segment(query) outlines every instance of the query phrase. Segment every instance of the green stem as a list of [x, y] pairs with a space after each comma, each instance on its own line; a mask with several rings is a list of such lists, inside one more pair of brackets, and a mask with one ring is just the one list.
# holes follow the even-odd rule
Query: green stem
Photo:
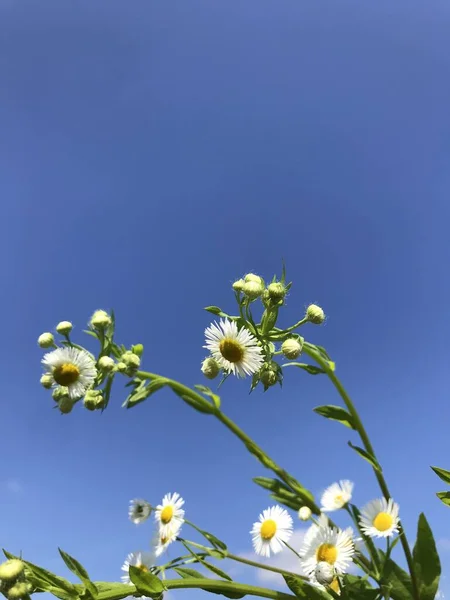
[[[313, 347], [306, 343], [303, 347], [304, 352], [312, 358], [322, 367], [333, 384], [344, 402], [352, 418], [354, 426], [358, 433], [364, 446], [366, 451], [374, 457], [376, 457], [373, 447], [355, 406], [340, 381], [329, 367], [328, 363]], [[414, 599], [419, 600], [418, 585], [411, 551], [403, 528], [399, 521], [399, 529], [401, 534], [401, 541], [411, 577]], [[374, 472], [380, 488], [385, 498], [388, 499], [391, 497], [387, 484], [382, 473], [378, 470], [374, 468]]]
[[167, 589], [187, 589], [191, 588], [215, 592], [241, 593], [244, 595], [249, 595], [256, 596], [273, 600], [293, 600], [297, 599], [294, 595], [245, 584], [218, 580], [206, 579], [198, 579], [190, 578], [188, 579], [165, 580], [164, 584]]

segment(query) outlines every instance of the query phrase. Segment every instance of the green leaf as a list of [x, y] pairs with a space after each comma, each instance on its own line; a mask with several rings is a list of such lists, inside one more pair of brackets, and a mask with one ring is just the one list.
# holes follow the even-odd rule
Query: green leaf
[[131, 595], [130, 591], [130, 587], [128, 584], [107, 582], [94, 582], [98, 590], [98, 595], [97, 600], [119, 600], [127, 597]]
[[208, 312], [221, 317], [223, 318], [227, 318], [232, 320], [236, 320], [237, 318], [238, 317], [231, 316], [226, 313], [223, 312], [219, 307], [215, 306], [209, 306], [204, 308], [204, 310], [208, 311]]
[[288, 492], [292, 492], [289, 487], [287, 487], [284, 483], [277, 479], [264, 477], [253, 477], [253, 482], [260, 486], [273, 492], [278, 493], [281, 488]]
[[199, 400], [188, 395], [179, 393], [175, 390], [174, 390], [180, 398], [193, 408], [199, 412], [205, 414], [212, 414], [215, 412], [215, 408], [210, 405], [206, 400], [203, 404]]
[[153, 598], [158, 598], [166, 589], [161, 580], [157, 576], [152, 574], [149, 572], [145, 572], [134, 566], [129, 566], [129, 572], [131, 581], [136, 587], [137, 591], [143, 595]]
[[202, 564], [213, 573], [221, 578], [225, 579], [232, 582], [232, 578], [225, 572], [214, 565], [211, 564], [204, 560], [201, 560]]
[[91, 330], [83, 330], [83, 332], [97, 339], [98, 339], [98, 336], [96, 332]]
[[287, 585], [297, 598], [305, 598], [309, 600], [329, 600], [329, 595], [317, 588], [312, 586], [307, 583], [299, 577], [283, 575], [283, 577]]
[[450, 491], [446, 491], [448, 492], [437, 492], [436, 494], [437, 496], [445, 505], [450, 506]]
[[379, 472], [382, 472], [382, 468], [374, 457], [366, 451], [359, 447], [354, 445], [349, 441], [348, 444], [351, 448], [355, 450], [359, 455], [371, 464], [373, 468]]
[[292, 499], [277, 495], [278, 494], [270, 494], [270, 497], [278, 503], [286, 506], [291, 509], [295, 511], [298, 511], [300, 507], [304, 505], [305, 503], [299, 500], [294, 498]]
[[98, 593], [97, 589], [91, 580], [87, 572], [83, 566], [74, 558], [65, 552], [60, 548], [58, 548], [60, 554], [62, 558], [69, 570], [77, 576], [82, 582], [91, 595], [92, 595], [95, 599]]
[[439, 557], [433, 535], [430, 527], [423, 513], [419, 515], [417, 538], [413, 551], [413, 560], [418, 581], [420, 597], [421, 600], [432, 600], [434, 599], [438, 589], [441, 570], [441, 566]]
[[300, 368], [313, 375], [323, 374], [327, 373], [324, 370], [316, 366], [303, 363], [291, 362], [289, 363], [285, 363], [281, 366], [283, 367], [294, 366]]
[[448, 484], [450, 484], [450, 471], [445, 470], [437, 467], [431, 467], [431, 468], [438, 476], [441, 480]]
[[222, 541], [212, 534], [208, 532], [203, 530], [199, 530], [202, 535], [214, 546], [219, 549], [225, 551], [227, 550], [227, 545]]
[[206, 577], [198, 571], [195, 570], [190, 568], [183, 568], [177, 567], [173, 569], [176, 572], [183, 578], [193, 578], [200, 579]]
[[212, 400], [214, 405], [217, 410], [220, 410], [221, 402], [220, 398], [217, 394], [213, 393], [211, 389], [209, 387], [202, 385], [195, 385], [194, 387], [199, 391], [208, 397]]
[[388, 591], [393, 600], [411, 600], [413, 597], [413, 590], [410, 576], [391, 559], [387, 559], [384, 567], [382, 585], [382, 589]]
[[345, 575], [343, 578], [343, 582], [344, 592], [343, 597], [347, 600], [374, 600], [379, 597], [380, 593], [379, 589], [372, 588], [370, 584], [367, 580], [367, 576], [362, 577], [351, 575]]
[[313, 409], [316, 413], [329, 419], [337, 421], [348, 427], [352, 429], [356, 429], [353, 420], [351, 416], [346, 410], [341, 407], [333, 405], [323, 405], [325, 406], [320, 406]]
[[128, 409], [146, 400], [149, 396], [168, 384], [168, 380], [162, 377], [157, 377], [159, 378], [153, 379], [149, 382], [146, 380], [133, 380], [130, 384], [135, 386], [135, 388], [126, 399], [122, 406]]

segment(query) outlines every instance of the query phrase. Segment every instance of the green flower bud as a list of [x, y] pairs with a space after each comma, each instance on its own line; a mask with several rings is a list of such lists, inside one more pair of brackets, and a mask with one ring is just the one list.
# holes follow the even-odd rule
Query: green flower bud
[[315, 570], [315, 576], [318, 583], [322, 585], [330, 585], [334, 581], [336, 574], [333, 565], [332, 565], [325, 561], [321, 561], [317, 563]]
[[41, 386], [42, 385], [45, 389], [49, 389], [52, 387], [53, 383], [53, 377], [48, 373], [44, 373], [40, 379]]
[[294, 338], [287, 338], [282, 344], [281, 349], [284, 356], [290, 360], [298, 358], [302, 351], [302, 343], [298, 339]]
[[220, 367], [216, 360], [212, 357], [207, 357], [202, 363], [201, 370], [205, 377], [211, 380], [216, 378], [220, 372]]
[[0, 579], [4, 581], [13, 581], [17, 579], [21, 575], [24, 570], [24, 564], [21, 560], [17, 559], [10, 559], [0, 564]]
[[284, 285], [280, 282], [272, 282], [267, 288], [268, 293], [269, 297], [275, 305], [281, 301], [283, 301], [286, 295], [286, 289]]
[[19, 600], [27, 596], [32, 589], [31, 583], [26, 582], [18, 582], [11, 587], [6, 593], [8, 600]]
[[68, 396], [64, 396], [59, 399], [58, 404], [61, 413], [64, 414], [69, 414], [72, 410], [74, 405], [74, 401]]
[[278, 364], [273, 361], [268, 365], [263, 365], [261, 372], [260, 379], [264, 386], [265, 390], [270, 387], [275, 385], [279, 381], [279, 377], [278, 373], [279, 369]]
[[99, 359], [98, 364], [98, 368], [102, 371], [107, 373], [112, 371], [113, 370], [115, 366], [115, 361], [110, 357], [108, 356], [104, 356]]
[[260, 276], [250, 273], [246, 275], [245, 275], [244, 279], [245, 283], [250, 282], [255, 282], [264, 285], [264, 281]]
[[110, 316], [106, 311], [102, 310], [96, 310], [92, 316], [90, 322], [91, 327], [97, 329], [102, 330], [106, 328], [111, 324], [112, 320]]
[[44, 332], [46, 333], [41, 334], [38, 339], [38, 345], [42, 348], [48, 348], [53, 346], [54, 344], [54, 338], [53, 334], [49, 332]]
[[312, 515], [312, 512], [310, 508], [306, 506], [302, 506], [299, 510], [298, 512], [298, 516], [302, 521], [306, 521], [310, 519]]
[[138, 356], [138, 357], [142, 357], [143, 352], [144, 350], [144, 346], [141, 344], [137, 344], [132, 346], [132, 352]]
[[68, 397], [68, 388], [63, 386], [59, 386], [53, 390], [52, 395], [53, 399], [57, 402], [59, 402], [62, 398], [67, 397]]
[[322, 324], [325, 319], [325, 315], [323, 309], [315, 304], [312, 304], [307, 307], [306, 317], [311, 323], [318, 324]]
[[139, 367], [141, 362], [139, 356], [135, 354], [131, 351], [126, 351], [121, 357], [121, 362], [125, 363], [128, 369], [132, 369], [137, 370]]
[[104, 398], [101, 390], [88, 390], [83, 401], [84, 407], [91, 411], [104, 408]]
[[232, 286], [235, 291], [239, 292], [243, 290], [244, 286], [245, 283], [243, 279], [238, 279], [240, 280], [235, 281]]
[[59, 334], [63, 335], [67, 335], [72, 331], [73, 327], [72, 323], [68, 321], [62, 321], [56, 326], [56, 330]]
[[242, 292], [252, 301], [258, 298], [263, 293], [264, 289], [264, 284], [259, 281], [248, 281], [244, 284]]
[[116, 366], [117, 371], [121, 373], [125, 373], [127, 369], [127, 365], [123, 362], [118, 362]]

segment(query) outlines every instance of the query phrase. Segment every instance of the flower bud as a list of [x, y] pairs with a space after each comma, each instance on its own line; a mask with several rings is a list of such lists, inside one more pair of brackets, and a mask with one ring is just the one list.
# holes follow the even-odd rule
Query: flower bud
[[121, 361], [125, 364], [128, 369], [137, 370], [139, 367], [141, 362], [139, 356], [135, 354], [131, 351], [126, 351], [121, 357]]
[[50, 373], [44, 373], [40, 379], [40, 381], [41, 385], [46, 389], [50, 389], [52, 386], [54, 381], [52, 375], [48, 374]]
[[28, 595], [32, 589], [32, 585], [28, 582], [18, 582], [11, 587], [6, 593], [8, 600], [20, 600]]
[[274, 282], [269, 284], [267, 288], [269, 296], [273, 303], [276, 304], [285, 299], [286, 293], [286, 289], [284, 285], [280, 282]]
[[74, 401], [68, 396], [63, 396], [59, 399], [58, 404], [58, 406], [62, 414], [68, 414], [71, 412], [74, 405]]
[[335, 578], [335, 571], [332, 565], [325, 561], [321, 561], [317, 563], [315, 571], [315, 576], [318, 583], [322, 585], [330, 585]]
[[58, 402], [64, 397], [68, 397], [68, 388], [63, 386], [59, 386], [53, 390], [52, 395], [53, 399], [57, 402]]
[[250, 273], [244, 276], [246, 277], [244, 279], [245, 283], [249, 282], [253, 282], [260, 283], [263, 285], [264, 285], [264, 281], [260, 276]]
[[110, 316], [106, 311], [102, 310], [96, 310], [92, 316], [90, 322], [91, 327], [97, 329], [102, 330], [106, 328], [111, 324], [112, 320]]
[[266, 310], [273, 307], [272, 302], [270, 298], [269, 293], [267, 289], [264, 289], [261, 298], [262, 303]]
[[245, 295], [252, 301], [257, 299], [263, 293], [264, 289], [264, 285], [261, 281], [255, 281], [251, 280], [245, 282], [242, 290]]
[[114, 361], [111, 357], [107, 356], [104, 356], [100, 358], [98, 362], [98, 366], [100, 370], [107, 373], [112, 371], [113, 370], [115, 366], [115, 362]]
[[64, 335], [68, 335], [72, 330], [73, 326], [71, 322], [67, 321], [62, 321], [56, 326], [56, 330], [59, 334]]
[[132, 346], [132, 352], [138, 356], [139, 357], [141, 357], [143, 353], [144, 349], [144, 346], [141, 344], [137, 344]]
[[232, 286], [235, 291], [240, 292], [243, 290], [244, 286], [245, 283], [243, 279], [238, 279], [240, 280], [235, 281]]
[[127, 369], [127, 365], [123, 362], [118, 362], [116, 366], [117, 371], [121, 373], [125, 373]]
[[220, 367], [216, 360], [212, 357], [208, 357], [202, 362], [201, 371], [205, 377], [211, 380], [216, 378], [220, 371]]
[[299, 510], [298, 512], [298, 516], [300, 520], [306, 521], [310, 519], [312, 515], [312, 512], [310, 508], [306, 506], [302, 506]]
[[290, 360], [298, 358], [302, 351], [302, 344], [299, 339], [293, 338], [287, 338], [282, 344], [281, 349], [284, 356]]
[[91, 411], [104, 408], [104, 398], [102, 394], [101, 390], [88, 390], [83, 401], [84, 407]]
[[278, 381], [278, 364], [272, 361], [269, 365], [265, 365], [262, 369], [260, 379], [266, 389], [270, 387], [275, 385]]
[[4, 581], [13, 581], [17, 579], [21, 575], [24, 570], [24, 564], [21, 560], [17, 559], [10, 559], [0, 564], [0, 579]]
[[46, 333], [41, 334], [38, 339], [38, 345], [42, 348], [48, 348], [53, 346], [54, 344], [54, 338], [53, 334], [49, 332], [44, 332]]
[[323, 309], [315, 304], [312, 304], [307, 307], [306, 317], [311, 323], [318, 324], [322, 324], [325, 319], [325, 315]]

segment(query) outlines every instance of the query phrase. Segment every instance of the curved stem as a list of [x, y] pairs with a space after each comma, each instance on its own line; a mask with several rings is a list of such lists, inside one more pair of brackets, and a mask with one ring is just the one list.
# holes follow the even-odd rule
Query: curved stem
[[241, 593], [244, 595], [251, 595], [274, 600], [295, 600], [296, 596], [285, 593], [254, 586], [232, 582], [208, 579], [198, 579], [190, 578], [188, 579], [165, 580], [164, 584], [167, 589], [186, 589], [191, 588], [215, 592]]
[[[353, 424], [358, 432], [366, 451], [370, 454], [375, 457], [375, 453], [367, 433], [354, 404], [340, 381], [329, 367], [328, 362], [310, 345], [305, 343], [303, 347], [305, 353], [318, 363], [325, 372], [337, 390], [345, 404], [353, 420]], [[403, 548], [411, 578], [413, 589], [414, 598], [419, 599], [417, 580], [411, 552], [404, 530], [399, 521], [400, 539]], [[391, 498], [387, 484], [382, 473], [378, 470], [374, 468], [374, 472], [380, 488], [385, 498], [387, 499]]]

